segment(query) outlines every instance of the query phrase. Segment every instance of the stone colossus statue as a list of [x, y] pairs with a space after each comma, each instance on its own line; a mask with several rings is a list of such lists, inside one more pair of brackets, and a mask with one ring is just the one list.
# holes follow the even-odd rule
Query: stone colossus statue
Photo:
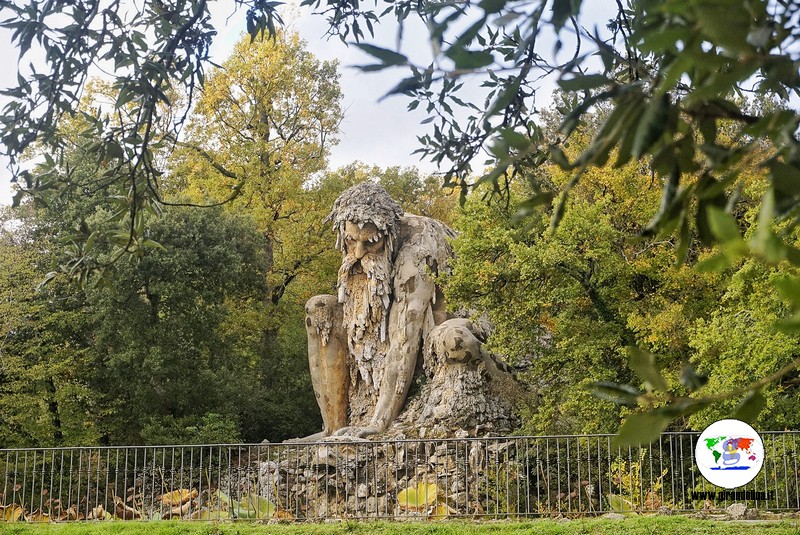
[[384, 432], [403, 410], [420, 357], [427, 346], [430, 354], [437, 353], [439, 362], [482, 364], [482, 373], [499, 373], [499, 369], [482, 348], [470, 322], [464, 319], [447, 319], [444, 298], [433, 277], [446, 267], [453, 251], [448, 241], [456, 235], [441, 222], [429, 218], [408, 214], [376, 183], [364, 182], [342, 192], [327, 220], [332, 221], [337, 237], [336, 246], [344, 256], [338, 275], [338, 296], [322, 295], [311, 298], [306, 305], [306, 322], [310, 369], [315, 394], [322, 413], [324, 428], [322, 432], [307, 438], [312, 440], [332, 435], [361, 437]]

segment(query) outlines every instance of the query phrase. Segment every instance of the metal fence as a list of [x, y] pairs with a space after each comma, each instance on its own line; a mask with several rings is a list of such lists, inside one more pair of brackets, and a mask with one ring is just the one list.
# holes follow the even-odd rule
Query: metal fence
[[0, 450], [0, 521], [43, 521], [97, 519], [155, 520], [179, 517], [198, 520], [249, 519], [319, 520], [333, 518], [511, 518], [594, 515], [611, 511], [683, 511], [721, 509], [736, 501], [764, 511], [800, 510], [797, 432], [767, 432], [762, 434], [766, 453], [763, 469], [749, 485], [729, 493], [706, 482], [695, 466], [694, 454], [698, 433], [665, 433], [653, 444], [622, 448], [612, 446], [612, 435], [557, 436], [337, 442], [293, 444], [59, 448]]

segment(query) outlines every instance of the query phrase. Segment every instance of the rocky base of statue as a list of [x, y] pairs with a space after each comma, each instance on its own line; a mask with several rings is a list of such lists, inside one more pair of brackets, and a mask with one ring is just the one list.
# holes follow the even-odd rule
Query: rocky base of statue
[[527, 510], [531, 493], [545, 495], [545, 489], [531, 488], [536, 476], [525, 472], [523, 458], [527, 453], [514, 438], [458, 441], [415, 440], [379, 442], [352, 438], [345, 443], [341, 437], [333, 437], [332, 442], [284, 447], [262, 448], [261, 455], [268, 458], [257, 462], [257, 470], [221, 482], [221, 487], [233, 497], [256, 492], [264, 506], [260, 518], [280, 520], [292, 519], [314, 521], [356, 518], [383, 518], [421, 520], [473, 515], [482, 519], [488, 514]]
[[375, 438], [457, 438], [507, 435], [519, 426], [519, 419], [508, 401], [486, 388], [485, 383], [479, 382], [471, 371], [461, 374], [448, 369], [448, 373], [431, 382], [425, 384], [419, 396], [410, 399], [407, 408], [385, 433], [376, 436]]

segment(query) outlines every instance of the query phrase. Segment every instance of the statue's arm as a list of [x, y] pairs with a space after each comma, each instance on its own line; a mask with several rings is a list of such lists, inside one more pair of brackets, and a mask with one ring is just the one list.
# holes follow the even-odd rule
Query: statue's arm
[[429, 313], [435, 290], [434, 283], [424, 268], [406, 261], [401, 256], [397, 263], [394, 282], [395, 301], [392, 306], [389, 318], [389, 331], [390, 347], [386, 356], [384, 373], [375, 409], [370, 424], [378, 432], [383, 431], [390, 425], [403, 409], [413, 377], [418, 356], [421, 350], [424, 324]]
[[342, 308], [334, 295], [320, 295], [311, 298], [306, 304], [306, 325], [308, 344], [309, 368], [316, 399], [320, 409], [323, 421], [323, 431], [319, 436], [327, 436], [346, 425], [348, 397], [349, 371], [347, 365], [347, 345], [342, 321]]

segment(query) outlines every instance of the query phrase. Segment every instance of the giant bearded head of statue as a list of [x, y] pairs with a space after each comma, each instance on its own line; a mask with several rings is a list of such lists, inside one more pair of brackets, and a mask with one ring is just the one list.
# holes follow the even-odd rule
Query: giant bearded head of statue
[[378, 388], [382, 377], [382, 361], [385, 356], [387, 325], [392, 289], [392, 262], [399, 220], [403, 213], [402, 209], [379, 184], [371, 182], [363, 182], [346, 190], [336, 200], [332, 211], [327, 220], [332, 221], [337, 235], [336, 247], [343, 252], [343, 260], [338, 275], [338, 300], [343, 306], [344, 323], [348, 331], [348, 345], [358, 364], [359, 371], [363, 379]]

